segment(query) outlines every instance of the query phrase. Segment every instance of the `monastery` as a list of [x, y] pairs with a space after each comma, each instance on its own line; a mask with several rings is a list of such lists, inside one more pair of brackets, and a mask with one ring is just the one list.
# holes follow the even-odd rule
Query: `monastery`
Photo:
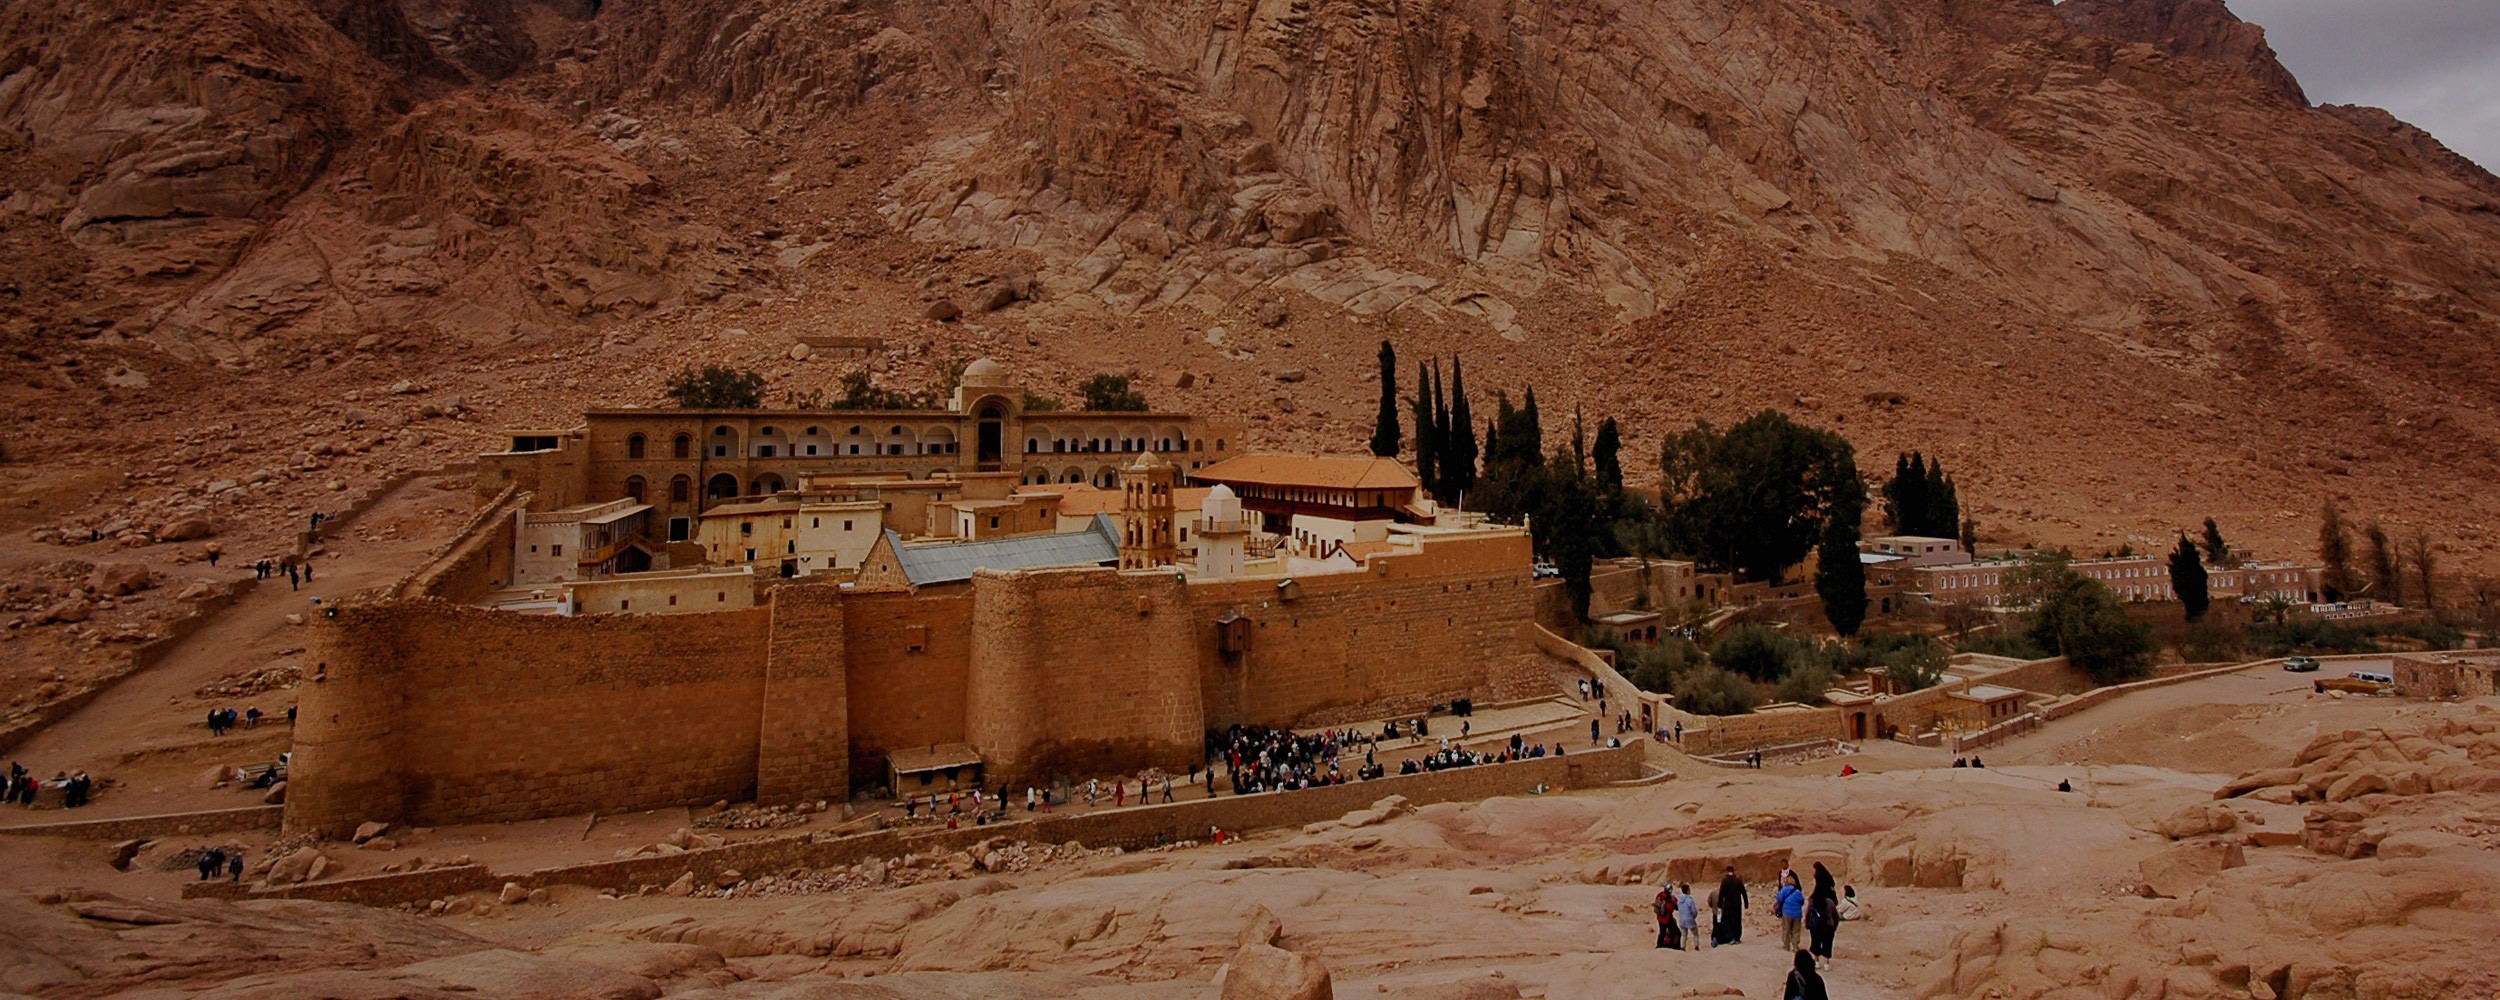
[[1178, 414], [1026, 412], [1023, 391], [995, 362], [980, 360], [944, 412], [595, 410], [575, 429], [513, 431], [510, 448], [479, 459], [480, 510], [466, 529], [383, 599], [348, 603], [316, 623], [322, 675], [304, 693], [285, 823], [293, 830], [324, 830], [371, 820], [435, 824], [499, 821], [726, 800], [845, 802], [860, 790], [1020, 786], [1158, 767], [1177, 773], [1203, 760], [1206, 734], [1237, 723], [1285, 726], [1409, 714], [1542, 677], [1533, 640], [1532, 560], [1526, 532], [1434, 506], [1411, 473], [1389, 458], [1240, 454], [1239, 427]]

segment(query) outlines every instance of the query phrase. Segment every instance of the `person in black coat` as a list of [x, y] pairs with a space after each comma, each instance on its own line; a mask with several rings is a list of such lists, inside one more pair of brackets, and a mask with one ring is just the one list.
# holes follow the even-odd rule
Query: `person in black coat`
[[1739, 943], [1742, 936], [1742, 915], [1747, 902], [1745, 884], [1736, 874], [1732, 866], [1727, 866], [1716, 900], [1718, 911], [1714, 944], [1721, 945]]
[[1789, 974], [1779, 995], [1786, 1000], [1830, 1000], [1825, 985], [1816, 969], [1814, 957], [1808, 951], [1799, 951], [1795, 953], [1794, 967]]

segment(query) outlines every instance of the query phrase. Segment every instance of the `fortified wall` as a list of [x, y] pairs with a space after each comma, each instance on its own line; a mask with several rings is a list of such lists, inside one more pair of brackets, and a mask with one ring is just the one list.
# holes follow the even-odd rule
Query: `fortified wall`
[[1287, 726], [1326, 709], [1480, 696], [1498, 668], [1535, 654], [1526, 637], [1532, 602], [1525, 537], [1510, 533], [1438, 542], [1371, 559], [1364, 570], [1301, 577], [1188, 582], [1176, 569], [981, 571], [968, 584], [916, 592], [857, 590], [830, 583], [783, 583], [757, 608], [689, 614], [553, 616], [478, 609], [428, 597], [349, 605], [314, 623], [326, 678], [304, 686], [287, 813], [288, 830], [335, 830], [369, 820], [437, 824], [497, 821], [752, 798], [768, 803], [847, 798], [851, 789], [882, 783], [888, 752], [962, 742], [982, 755], [987, 783], [1018, 785], [1199, 762], [1204, 731], [1236, 723]]

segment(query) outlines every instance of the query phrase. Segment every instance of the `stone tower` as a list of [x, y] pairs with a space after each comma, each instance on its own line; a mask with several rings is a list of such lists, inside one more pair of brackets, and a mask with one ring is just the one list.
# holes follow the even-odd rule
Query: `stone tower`
[[1122, 522], [1121, 569], [1144, 569], [1174, 565], [1176, 561], [1174, 487], [1177, 475], [1176, 466], [1148, 450], [1122, 471], [1122, 480], [1125, 493]]
[[1243, 520], [1241, 502], [1228, 486], [1219, 484], [1212, 488], [1202, 505], [1201, 516], [1195, 526], [1197, 541], [1196, 567], [1198, 576], [1209, 578], [1239, 577], [1245, 572], [1246, 546], [1250, 526]]

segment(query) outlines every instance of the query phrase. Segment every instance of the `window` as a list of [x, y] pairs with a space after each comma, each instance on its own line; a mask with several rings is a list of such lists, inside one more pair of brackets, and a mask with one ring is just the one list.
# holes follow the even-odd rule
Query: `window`
[[676, 595], [670, 595], [668, 598], [668, 606], [674, 606], [678, 603]]
[[916, 653], [925, 651], [927, 644], [927, 626], [915, 624], [906, 626], [905, 631], [906, 651]]
[[1000, 518], [996, 516], [989, 517], [989, 527], [993, 529], [1000, 527]]
[[752, 536], [752, 522], [740, 522], [740, 533], [743, 535]]
[[775, 457], [776, 451], [776, 446], [767, 444], [758, 446], [757, 453], [759, 457]]
[[638, 503], [643, 502], [646, 492], [646, 480], [640, 476], [633, 476], [626, 479], [625, 488], [627, 496]]
[[671, 480], [670, 491], [670, 500], [675, 503], [685, 503], [690, 499], [691, 481], [689, 477], [680, 474]]
[[551, 555], [558, 557], [563, 556], [563, 545], [557, 544], [552, 546], [552, 550]]
[[860, 445], [856, 444], [852, 444], [848, 446], [849, 449], [848, 454], [856, 456], [860, 454]]
[[795, 554], [795, 541], [786, 542], [786, 549], [785, 554]]
[[842, 530], [848, 532], [852, 530], [853, 526], [853, 522], [850, 520], [844, 520], [842, 524]]
[[627, 441], [628, 458], [639, 459], [645, 457], [646, 439], [644, 435], [637, 433], [630, 436]]
[[809, 456], [814, 456], [818, 454], [818, 446], [811, 444], [806, 446], [805, 454]]
[[673, 457], [683, 459], [692, 457], [691, 437], [682, 433], [675, 436], [672, 443]]
[[752, 563], [756, 557], [754, 548], [748, 548], [743, 551], [745, 551], [745, 560]]
[[811, 528], [817, 528], [821, 527], [821, 518], [811, 517]]

